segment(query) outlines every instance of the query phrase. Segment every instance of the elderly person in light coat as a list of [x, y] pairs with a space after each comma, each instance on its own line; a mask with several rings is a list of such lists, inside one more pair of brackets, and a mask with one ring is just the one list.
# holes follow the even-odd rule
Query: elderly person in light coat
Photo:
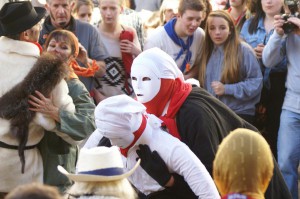
[[68, 95], [68, 89], [64, 79], [68, 73], [68, 69], [60, 60], [56, 59], [52, 56], [47, 55], [38, 60], [40, 55], [41, 47], [36, 43], [28, 41], [34, 37], [38, 38], [40, 25], [39, 22], [44, 16], [46, 12], [44, 8], [33, 8], [30, 2], [26, 1], [8, 3], [3, 6], [0, 12], [0, 71], [0, 158], [0, 198], [17, 186], [22, 184], [26, 184], [32, 182], [42, 182], [43, 178], [43, 170], [42, 159], [36, 146], [42, 138], [44, 134], [44, 129], [53, 130], [56, 126], [55, 121], [43, 113], [35, 113], [29, 110], [31, 108], [28, 102], [30, 94], [35, 94], [34, 91], [38, 90], [51, 98], [53, 103], [58, 107], [72, 112], [76, 110], [71, 98]]

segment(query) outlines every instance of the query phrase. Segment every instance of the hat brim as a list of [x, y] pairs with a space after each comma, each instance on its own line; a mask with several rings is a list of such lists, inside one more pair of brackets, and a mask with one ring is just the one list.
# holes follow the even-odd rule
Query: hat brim
[[65, 175], [70, 179], [74, 181], [81, 182], [98, 182], [111, 181], [120, 180], [126, 178], [132, 174], [137, 168], [140, 164], [140, 161], [142, 160], [139, 159], [134, 167], [128, 172], [121, 175], [109, 176], [92, 175], [84, 174], [72, 174], [65, 170], [62, 166], [58, 165], [57, 168], [59, 171], [60, 172]]
[[38, 23], [46, 14], [46, 9], [42, 7], [34, 7], [35, 10], [37, 14], [37, 17], [33, 19], [30, 23], [26, 23], [20, 24], [19, 29], [18, 31], [8, 32], [4, 30], [3, 29], [0, 24], [0, 36], [4, 36], [17, 34], [25, 31], [29, 29]]

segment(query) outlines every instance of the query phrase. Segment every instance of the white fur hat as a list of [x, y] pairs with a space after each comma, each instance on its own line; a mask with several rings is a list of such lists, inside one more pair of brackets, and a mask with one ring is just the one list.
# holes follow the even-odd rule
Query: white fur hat
[[158, 78], [172, 79], [181, 78], [183, 81], [184, 79], [182, 72], [179, 69], [177, 65], [170, 55], [169, 55], [160, 49], [156, 47], [145, 50], [141, 53], [134, 59], [131, 70], [131, 73], [139, 73], [137, 72], [143, 70], [144, 67], [151, 68], [151, 69], [155, 74]]
[[67, 171], [61, 166], [57, 167], [60, 172], [65, 175], [69, 178], [74, 181], [87, 182], [93, 182], [110, 181], [119, 180], [127, 177], [131, 175], [140, 164], [140, 160], [138, 160], [136, 164], [130, 171], [126, 172], [124, 168], [120, 152], [118, 148], [114, 146], [112, 147], [106, 147], [102, 146], [100, 147], [95, 147], [90, 149], [82, 148], [79, 154], [79, 157], [77, 165], [78, 170], [76, 174], [72, 174]]

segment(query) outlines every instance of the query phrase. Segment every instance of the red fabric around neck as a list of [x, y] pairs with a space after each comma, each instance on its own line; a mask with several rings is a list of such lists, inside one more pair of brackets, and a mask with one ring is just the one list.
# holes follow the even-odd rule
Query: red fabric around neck
[[174, 88], [175, 82], [175, 80], [171, 79], [161, 79], [161, 84], [160, 89], [157, 95], [150, 101], [146, 103], [143, 103], [143, 104], [147, 109], [147, 113], [153, 114], [158, 117], [160, 117], [161, 116], [166, 105], [171, 98], [172, 93]]
[[[180, 139], [180, 136], [177, 127], [175, 119], [175, 117], [182, 104], [183, 104], [187, 97], [190, 93], [192, 89], [191, 85], [187, 83], [185, 83], [179, 78], [174, 79], [176, 80], [166, 79], [161, 79], [161, 88], [158, 94], [154, 98], [154, 99], [149, 102], [144, 104], [147, 108], [147, 112], [155, 115], [160, 118], [163, 122], [163, 126], [166, 126], [168, 129], [170, 134], [179, 139]], [[164, 109], [168, 102], [169, 101], [170, 101], [168, 109], [166, 114], [162, 116], [162, 113]]]
[[142, 121], [141, 125], [138, 130], [133, 133], [134, 135], [134, 139], [132, 143], [127, 147], [123, 149], [121, 147], [120, 150], [121, 154], [126, 157], [127, 157], [128, 150], [133, 146], [134, 146], [137, 141], [140, 137], [144, 131], [146, 127], [147, 122], [146, 117], [144, 114], [142, 117]]
[[184, 83], [181, 79], [177, 78], [175, 81], [174, 92], [172, 93], [170, 103], [167, 112], [167, 114], [160, 117], [160, 118], [163, 122], [163, 126], [164, 124], [168, 129], [170, 134], [177, 138], [181, 140], [180, 134], [179, 134], [176, 123], [175, 118], [178, 111], [190, 93], [192, 89], [191, 85], [187, 83]]
[[192, 89], [192, 88], [191, 84], [183, 82], [180, 78], [176, 78], [175, 80], [175, 84], [174, 89], [172, 93], [169, 106], [167, 112], [166, 117], [173, 118], [175, 118], [176, 115], [181, 106], [187, 97], [190, 93]]

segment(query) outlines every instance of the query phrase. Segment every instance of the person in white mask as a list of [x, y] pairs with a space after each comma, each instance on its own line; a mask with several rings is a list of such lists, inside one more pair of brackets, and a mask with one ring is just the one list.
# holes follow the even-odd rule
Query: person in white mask
[[[172, 58], [166, 53], [158, 48], [152, 48], [142, 52], [134, 59], [131, 70], [132, 85], [138, 101], [142, 103], [146, 108], [146, 112], [154, 115], [158, 117], [163, 121], [162, 125], [167, 129], [170, 134], [184, 142], [201, 161], [212, 176], [212, 166], [218, 147], [221, 142], [229, 133], [237, 128], [244, 128], [259, 132], [256, 128], [238, 116], [224, 104], [210, 94], [202, 88], [190, 84], [183, 81], [183, 75]], [[288, 194], [285, 183], [276, 164], [275, 164], [273, 177], [265, 195], [266, 198], [278, 198]], [[91, 136], [85, 146], [89, 148], [94, 146], [110, 144], [109, 140], [101, 135], [99, 132], [95, 131]]]
[[231, 131], [239, 127], [249, 128], [257, 131], [255, 128], [240, 118], [226, 106], [203, 89], [198, 87], [192, 87], [191, 84], [184, 82], [183, 75], [176, 65], [173, 59], [163, 51], [158, 48], [153, 48], [143, 52], [133, 62], [131, 75], [133, 88], [136, 94], [137, 100], [145, 105], [148, 113], [153, 114], [163, 120], [163, 125], [167, 128], [169, 133], [187, 144], [203, 163], [211, 174], [212, 172], [212, 164], [218, 146], [223, 138]]
[[[161, 120], [154, 115], [146, 114], [146, 107], [137, 101], [126, 95], [117, 95], [106, 99], [100, 102], [95, 110], [95, 120], [98, 132], [109, 139], [112, 145], [119, 147], [122, 154], [123, 161], [126, 169], [131, 170], [135, 165], [139, 157], [141, 160], [141, 164], [132, 175], [128, 179], [137, 189], [149, 198], [167, 198], [190, 199], [195, 198], [216, 199], [220, 197], [216, 187], [210, 175], [202, 163], [188, 147], [177, 139], [165, 132], [161, 128]], [[178, 192], [187, 189], [179, 184], [177, 184], [176, 177], [173, 173], [181, 175], [187, 183], [187, 186], [191, 189], [194, 194], [190, 194], [191, 196]], [[174, 191], [175, 187], [178, 191]]]

